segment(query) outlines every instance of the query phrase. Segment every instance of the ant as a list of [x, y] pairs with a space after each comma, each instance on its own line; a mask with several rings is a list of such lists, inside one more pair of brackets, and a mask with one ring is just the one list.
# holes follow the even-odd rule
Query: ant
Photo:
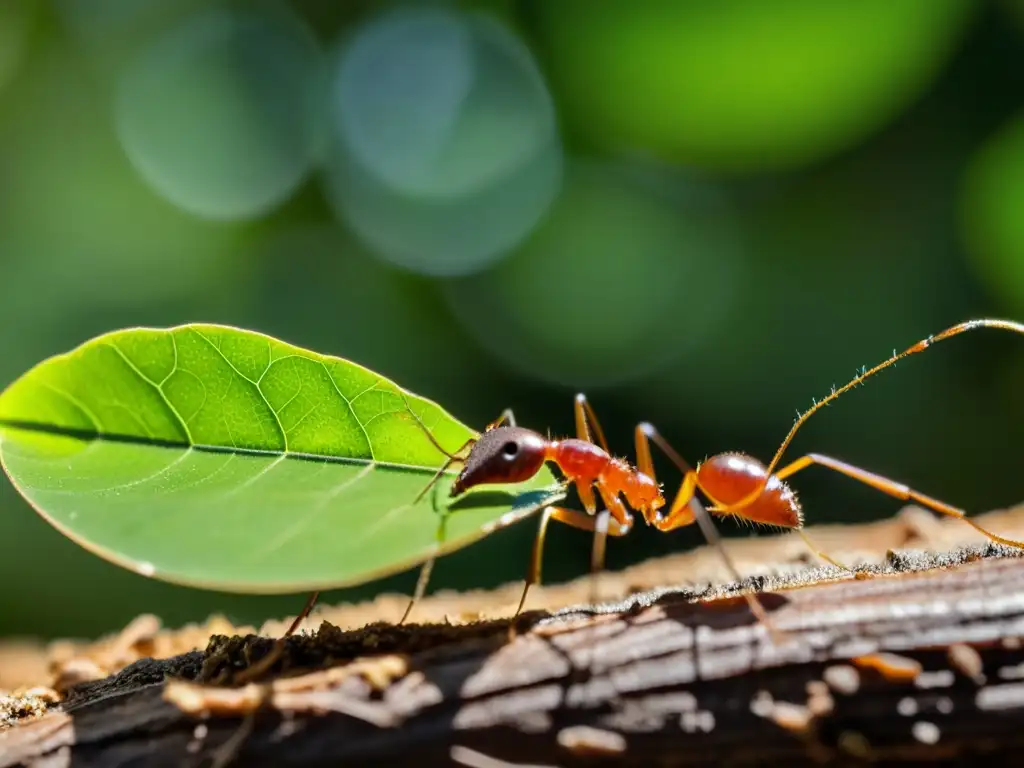
[[[707, 540], [716, 547], [737, 583], [741, 577], [725, 550], [708, 513], [736, 516], [754, 522], [797, 531], [814, 554], [844, 571], [853, 571], [817, 548], [805, 533], [802, 509], [786, 479], [812, 465], [824, 466], [903, 501], [913, 502], [944, 515], [960, 519], [996, 543], [1024, 549], [1024, 542], [998, 536], [968, 518], [965, 511], [915, 490], [906, 485], [826, 455], [811, 452], [777, 469], [795, 434], [811, 415], [879, 372], [950, 337], [981, 328], [1001, 329], [1024, 335], [1024, 324], [1002, 319], [981, 318], [962, 322], [924, 339], [859, 374], [799, 415], [768, 465], [743, 452], [720, 452], [692, 468], [648, 421], [635, 426], [636, 467], [612, 455], [594, 411], [583, 394], [575, 396], [576, 439], [551, 440], [534, 431], [518, 426], [509, 408], [478, 437], [471, 438], [454, 453], [442, 448], [412, 409], [407, 406], [434, 445], [449, 458], [416, 499], [420, 500], [454, 462], [464, 466], [449, 490], [453, 498], [476, 486], [522, 482], [534, 476], [546, 462], [556, 464], [568, 484], [574, 484], [586, 512], [548, 505], [542, 512], [525, 585], [516, 614], [521, 613], [530, 587], [540, 581], [544, 540], [551, 519], [595, 533], [591, 568], [598, 571], [603, 565], [606, 536], [624, 537], [635, 522], [630, 508], [657, 530], [666, 532], [697, 522]], [[666, 513], [666, 499], [656, 479], [650, 447], [653, 441], [683, 473], [682, 483]], [[403, 623], [425, 592], [434, 559], [424, 562], [413, 596], [399, 624]], [[771, 630], [762, 605], [751, 595], [743, 593], [753, 614]], [[318, 593], [313, 593], [284, 636], [292, 634], [314, 605]], [[706, 508], [696, 496], [699, 491], [713, 505]], [[606, 508], [599, 512], [595, 490]]]
[[[817, 464], [845, 475], [893, 497], [918, 504], [941, 514], [960, 519], [996, 543], [1024, 549], [1024, 542], [1001, 537], [968, 518], [965, 511], [917, 491], [909, 486], [829, 456], [811, 452], [777, 469], [784, 452], [796, 434], [811, 415], [860, 383], [908, 356], [922, 352], [938, 342], [970, 330], [995, 328], [1024, 334], [1024, 324], [1008, 320], [986, 318], [964, 321], [920, 341], [871, 368], [864, 370], [799, 416], [768, 465], [743, 452], [727, 452], [714, 455], [692, 468], [648, 421], [635, 427], [636, 468], [612, 454], [593, 410], [583, 393], [575, 396], [576, 439], [552, 440], [518, 425], [509, 409], [478, 438], [471, 439], [454, 454], [441, 449], [449, 457], [419, 499], [455, 461], [465, 465], [449, 491], [453, 498], [478, 485], [523, 482], [534, 476], [546, 462], [552, 462], [575, 488], [587, 513], [551, 505], [543, 510], [517, 615], [522, 611], [530, 586], [540, 581], [543, 545], [548, 525], [551, 519], [595, 533], [592, 567], [597, 570], [603, 565], [605, 536], [625, 536], [635, 522], [627, 504], [649, 525], [666, 532], [697, 522], [706, 538], [718, 550], [736, 581], [740, 581], [737, 569], [727, 555], [708, 513], [736, 516], [757, 523], [796, 530], [814, 554], [842, 570], [854, 572], [817, 548], [805, 533], [802, 507], [786, 479], [808, 467]], [[671, 506], [664, 512], [665, 499], [655, 477], [650, 447], [653, 441], [683, 473], [683, 480]], [[424, 592], [432, 561], [425, 562], [415, 593], [401, 621], [405, 620]], [[749, 593], [743, 593], [754, 614], [771, 629], [762, 607]], [[697, 498], [698, 491], [713, 504], [706, 509]], [[594, 488], [606, 508], [598, 513]], [[472, 448], [464, 459], [459, 455], [467, 446]], [[594, 445], [591, 425], [600, 445]]]

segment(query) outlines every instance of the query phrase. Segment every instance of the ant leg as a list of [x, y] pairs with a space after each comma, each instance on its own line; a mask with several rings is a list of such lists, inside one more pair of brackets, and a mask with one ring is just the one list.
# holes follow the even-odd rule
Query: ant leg
[[269, 651], [262, 659], [237, 673], [232, 678], [233, 685], [245, 683], [258, 677], [271, 668], [283, 655], [286, 647], [288, 638], [295, 632], [300, 624], [311, 612], [315, 605], [319, 595], [319, 591], [315, 591], [310, 594], [304, 607], [281, 637], [277, 638]]
[[[453, 463], [466, 460], [460, 455], [468, 447], [477, 442], [478, 437], [470, 437], [453, 453], [449, 452], [440, 445], [436, 439], [417, 414], [413, 411], [406, 397], [406, 406], [430, 441], [440, 452], [446, 455], [448, 459], [436, 472], [428, 483], [414, 500], [413, 504], [418, 503], [437, 482]], [[512, 410], [508, 407], [498, 419], [487, 426], [485, 431], [489, 431], [505, 422], [514, 427], [516, 423]]]
[[604, 566], [606, 537], [609, 533], [609, 527], [613, 522], [619, 526], [632, 527], [632, 517], [621, 500], [615, 493], [611, 492], [599, 480], [597, 488], [606, 507], [594, 519], [594, 543], [591, 560], [590, 597], [590, 602], [595, 605], [598, 601], [598, 576]]
[[[635, 429], [635, 447], [638, 469], [656, 482], [657, 481], [649, 441], [654, 440], [683, 474], [684, 480], [673, 505], [664, 517], [678, 521], [672, 527], [677, 527], [697, 521], [703, 516], [707, 517], [707, 512], [696, 495], [696, 472], [660, 435], [652, 425], [646, 422], [638, 425]], [[687, 483], [687, 478], [691, 476], [692, 480]]]
[[575, 398], [574, 410], [578, 438], [593, 443], [594, 441], [588, 425], [592, 426], [600, 446], [606, 453], [610, 453], [609, 446], [594, 410], [583, 393], [578, 393]]
[[516, 421], [513, 412], [511, 408], [506, 408], [498, 419], [492, 422], [485, 427], [485, 432], [491, 431], [493, 429], [506, 424], [511, 427], [516, 427]]
[[293, 634], [304, 619], [308, 617], [315, 605], [319, 596], [319, 591], [315, 591], [310, 594], [304, 607], [300, 613], [295, 618], [282, 637], [287, 638]]
[[989, 531], [970, 519], [965, 511], [917, 491], [906, 485], [825, 455], [811, 453], [800, 458], [779, 470], [776, 475], [780, 480], [788, 477], [813, 464], [820, 465], [838, 472], [896, 498], [906, 501], [911, 501], [941, 514], [960, 519], [993, 541], [1008, 546], [1024, 549], [1024, 542], [1000, 536]]
[[[426, 588], [433, 568], [436, 560], [436, 556], [432, 556], [425, 561], [420, 571], [414, 591], [413, 595], [397, 625], [404, 624], [416, 603], [420, 601], [425, 593]], [[436, 534], [436, 539], [439, 548], [444, 543], [446, 534], [446, 519], [442, 516]]]
[[[606, 505], [605, 509], [597, 512], [597, 503], [593, 487], [577, 481], [576, 486], [578, 495], [587, 513], [594, 518], [592, 529], [594, 533], [592, 546], [590, 576], [591, 583], [590, 588], [591, 602], [596, 602], [597, 591], [597, 580], [599, 572], [603, 570], [606, 546], [606, 541], [609, 531], [609, 517], [614, 514], [615, 521], [619, 524], [630, 524], [631, 517], [619, 500], [612, 494], [608, 494], [601, 490], [601, 496]], [[613, 505], [616, 509], [614, 513], [610, 510]]]
[[442, 446], [412, 407], [404, 391], [400, 391], [407, 410], [413, 417], [422, 431], [435, 448], [447, 457], [447, 461], [442, 465], [424, 488], [414, 500], [413, 504], [418, 503], [435, 484], [453, 463], [465, 460], [460, 455], [465, 449], [477, 441], [478, 437], [470, 437], [453, 453], [449, 452]]
[[453, 463], [465, 460], [457, 455], [468, 447], [476, 442], [476, 438], [469, 438], [458, 450], [455, 454], [449, 456], [449, 457], [435, 473], [429, 482], [421, 491], [414, 500], [412, 504], [416, 505], [438, 481]]
[[294, 619], [282, 636], [276, 639], [269, 652], [258, 662], [236, 674], [233, 679], [235, 683], [242, 683], [257, 677], [267, 670], [283, 655], [288, 637], [293, 635], [303, 620], [309, 615], [316, 604], [320, 591], [314, 591], [309, 596], [306, 603], [301, 611]]
[[421, 569], [413, 595], [405, 611], [396, 626], [404, 624], [411, 612], [414, 606], [423, 596], [436, 559], [433, 557], [426, 561]]
[[[600, 446], [606, 453], [610, 453], [610, 449], [596, 413], [583, 392], [575, 396], [574, 409], [577, 437], [593, 444], [594, 438], [591, 432], [591, 426]], [[610, 513], [607, 507], [598, 516], [595, 522], [591, 561], [591, 602], [596, 602], [598, 573], [603, 569], [609, 522], [608, 517]], [[608, 501], [607, 494], [602, 492], [602, 496], [608, 508], [612, 502], [618, 504], [620, 512], [614, 516], [621, 523], [629, 517], [618, 500]], [[596, 514], [596, 504], [592, 492], [588, 487], [587, 492], [588, 498], [581, 497], [588, 512], [592, 515]]]
[[[652, 424], [645, 422], [636, 427], [637, 455], [645, 457], [649, 469], [653, 472], [653, 464], [651, 460], [649, 442], [654, 442], [676, 465], [685, 476], [667, 515], [653, 521], [656, 528], [664, 532], [689, 524], [696, 520], [709, 544], [718, 551], [726, 567], [738, 585], [742, 580], [739, 571], [726, 549], [708, 511], [696, 498], [696, 492], [700, 487], [697, 473], [660, 434]], [[782, 635], [775, 629], [764, 608], [756, 597], [748, 592], [742, 592], [743, 596], [753, 614], [778, 641]]]
[[[596, 523], [596, 517], [574, 510], [559, 507], [549, 506], [542, 513], [532, 552], [530, 564], [526, 581], [519, 605], [515, 614], [516, 617], [522, 612], [530, 587], [541, 580], [543, 548], [548, 524], [553, 519], [576, 528], [587, 531], [594, 531]], [[623, 525], [612, 517], [609, 522], [608, 533], [613, 536], [623, 536], [627, 534], [632, 526], [628, 523]]]

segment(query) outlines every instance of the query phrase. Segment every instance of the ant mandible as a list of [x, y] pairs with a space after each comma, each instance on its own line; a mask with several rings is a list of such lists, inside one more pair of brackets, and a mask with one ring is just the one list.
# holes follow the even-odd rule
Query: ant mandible
[[[593, 410], [582, 393], [575, 398], [577, 439], [551, 440], [534, 431], [517, 426], [511, 410], [453, 454], [441, 449], [449, 458], [420, 496], [456, 461], [465, 465], [449, 491], [453, 498], [478, 485], [528, 481], [547, 461], [557, 465], [567, 482], [575, 485], [586, 512], [552, 506], [543, 509], [524, 590], [516, 614], [521, 612], [531, 585], [540, 581], [543, 546], [547, 527], [551, 519], [595, 533], [592, 568], [602, 568], [606, 535], [624, 536], [632, 529], [633, 517], [627, 506], [639, 513], [647, 524], [665, 532], [698, 522], [707, 540], [716, 546], [736, 581], [740, 578], [707, 514], [733, 515], [753, 522], [796, 530], [817, 556], [843, 570], [852, 571], [814, 546], [804, 531], [802, 508], [786, 479], [812, 465], [824, 466], [903, 501], [913, 502], [944, 515], [959, 518], [991, 540], [1007, 546], [1024, 548], [1024, 542], [995, 535], [967, 517], [966, 511], [914, 490], [906, 485], [826, 455], [811, 452], [776, 470], [795, 434], [811, 415], [878, 372], [949, 337], [980, 328], [996, 328], [1024, 335], [1024, 324], [1008, 320], [984, 318], [959, 323], [920, 341], [860, 374], [800, 414], [768, 465], [742, 452], [719, 453], [692, 468], [647, 421], [635, 427], [637, 467], [612, 456]], [[655, 478], [649, 443], [654, 442], [683, 473], [683, 481], [668, 511], [663, 513], [665, 499]], [[405, 620], [424, 592], [433, 560], [425, 562], [413, 597], [401, 621]], [[744, 592], [753, 613], [770, 628], [760, 603]], [[698, 491], [713, 504], [706, 509], [697, 499]], [[594, 488], [606, 507], [598, 514]], [[587, 421], [591, 424], [601, 446], [595, 445]], [[471, 452], [464, 458], [458, 455], [469, 446]]]

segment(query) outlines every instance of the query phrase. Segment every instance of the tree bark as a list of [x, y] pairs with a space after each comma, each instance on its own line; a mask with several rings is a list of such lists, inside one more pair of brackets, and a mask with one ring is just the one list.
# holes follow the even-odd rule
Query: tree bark
[[736, 595], [737, 586], [645, 590], [618, 602], [524, 615], [515, 625], [503, 620], [396, 627], [385, 622], [345, 632], [325, 622], [315, 634], [290, 638], [284, 657], [260, 681], [239, 687], [222, 685], [268, 652], [274, 642], [265, 636], [214, 636], [206, 649], [161, 660], [142, 659], [105, 678], [72, 686], [59, 706], [0, 731], [0, 766], [131, 766], [542, 765], [852, 764], [915, 761], [956, 763], [982, 759], [1014, 760], [1024, 736], [1024, 562], [1018, 549], [973, 544], [940, 555], [892, 553], [873, 569], [874, 579], [838, 579], [834, 568], [807, 568], [795, 573], [749, 578], [784, 638], [775, 641]]

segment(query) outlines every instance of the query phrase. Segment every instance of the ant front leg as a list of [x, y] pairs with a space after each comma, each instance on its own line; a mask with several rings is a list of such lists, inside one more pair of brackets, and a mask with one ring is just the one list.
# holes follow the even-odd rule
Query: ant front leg
[[[594, 531], [599, 518], [572, 509], [550, 506], [545, 508], [542, 514], [534, 544], [528, 573], [519, 605], [514, 616], [517, 616], [522, 612], [530, 586], [541, 581], [543, 550], [548, 524], [553, 519], [576, 528], [587, 531]], [[609, 522], [607, 533], [616, 537], [626, 535], [631, 528], [630, 523], [622, 524], [613, 518], [606, 518]]]

